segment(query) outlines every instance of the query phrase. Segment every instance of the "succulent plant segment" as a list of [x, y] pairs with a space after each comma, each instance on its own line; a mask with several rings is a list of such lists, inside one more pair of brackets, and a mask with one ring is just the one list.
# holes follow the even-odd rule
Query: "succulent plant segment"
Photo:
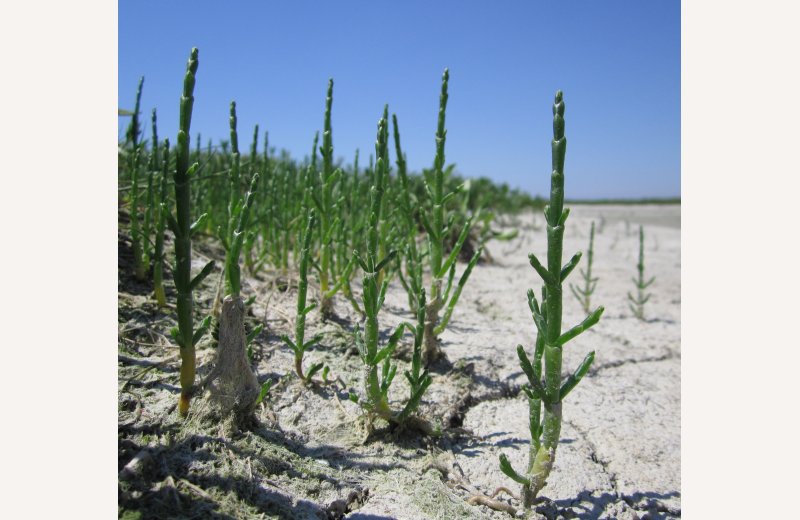
[[306, 306], [308, 282], [307, 276], [311, 251], [311, 241], [315, 220], [315, 213], [312, 208], [308, 213], [307, 223], [304, 233], [298, 238], [298, 242], [303, 244], [300, 253], [299, 277], [297, 303], [295, 323], [295, 335], [294, 342], [285, 334], [280, 337], [295, 353], [295, 374], [305, 383], [309, 383], [315, 374], [323, 367], [323, 363], [313, 364], [305, 374], [303, 368], [303, 360], [304, 352], [311, 346], [319, 342], [322, 338], [321, 334], [316, 335], [310, 341], [305, 342], [305, 331], [306, 317], [316, 306], [316, 302]]
[[206, 318], [197, 330], [193, 330], [193, 300], [192, 291], [213, 270], [214, 262], [209, 262], [196, 277], [191, 278], [191, 236], [206, 217], [202, 214], [195, 223], [191, 223], [191, 194], [190, 185], [191, 179], [197, 168], [197, 163], [189, 167], [189, 133], [194, 99], [193, 94], [198, 63], [198, 50], [193, 47], [187, 65], [180, 105], [180, 124], [177, 138], [176, 163], [174, 178], [176, 209], [176, 217], [169, 212], [165, 206], [161, 206], [164, 216], [175, 237], [175, 264], [173, 270], [174, 283], [177, 293], [177, 305], [178, 327], [172, 329], [173, 338], [179, 347], [181, 360], [180, 379], [181, 390], [179, 404], [179, 413], [184, 416], [188, 414], [195, 378], [195, 345], [205, 333], [210, 324], [210, 318]]
[[636, 294], [635, 298], [630, 292], [628, 294], [629, 306], [635, 317], [641, 320], [645, 320], [644, 309], [644, 305], [652, 295], [644, 292], [655, 280], [654, 276], [645, 282], [644, 269], [645, 271], [644, 260], [644, 236], [643, 227], [639, 226], [639, 254], [637, 266], [637, 278], [632, 279], [636, 289]]
[[333, 168], [333, 150], [331, 116], [331, 111], [333, 99], [333, 80], [329, 79], [325, 107], [324, 127], [320, 152], [322, 156], [323, 167], [320, 176], [321, 197], [315, 201], [320, 212], [320, 234], [321, 238], [320, 251], [320, 273], [321, 311], [324, 316], [330, 315], [332, 302], [331, 285], [331, 260], [332, 252], [331, 241], [334, 224], [335, 212], [333, 197], [334, 186], [341, 175], [341, 170]]
[[[417, 315], [417, 323], [412, 332], [414, 332], [414, 345], [410, 372], [405, 370], [404, 374], [409, 383], [409, 397], [403, 409], [397, 416], [397, 421], [401, 423], [405, 423], [417, 409], [425, 392], [432, 382], [432, 379], [427, 370], [423, 370], [422, 353], [425, 313], [425, 289], [420, 287], [420, 292], [418, 296], [419, 305]], [[418, 424], [426, 425], [423, 421], [418, 421]], [[411, 328], [407, 323], [407, 328]]]
[[393, 128], [396, 156], [397, 171], [400, 184], [400, 191], [397, 203], [401, 211], [403, 234], [404, 239], [401, 243], [402, 253], [399, 257], [400, 266], [397, 271], [400, 281], [407, 293], [409, 308], [415, 315], [419, 309], [424, 306], [417, 296], [424, 294], [423, 287], [423, 265], [417, 243], [418, 231], [417, 216], [414, 208], [418, 201], [413, 200], [408, 178], [405, 155], [402, 151], [397, 116], [393, 115]]
[[361, 186], [359, 176], [359, 152], [356, 148], [352, 172], [352, 179], [348, 181], [349, 175], [342, 175], [341, 196], [344, 203], [340, 205], [341, 209], [340, 218], [340, 230], [337, 237], [339, 246], [337, 250], [340, 264], [344, 265], [346, 257], [350, 259], [339, 279], [343, 296], [349, 302], [356, 313], [364, 317], [364, 313], [354, 295], [351, 282], [354, 275], [356, 266], [352, 251], [358, 248], [362, 230], [365, 224], [362, 212], [358, 211], [361, 191]]
[[572, 284], [569, 285], [571, 292], [580, 303], [584, 311], [588, 313], [590, 310], [591, 297], [595, 290], [599, 278], [592, 276], [592, 269], [594, 253], [594, 245], [595, 223], [591, 222], [589, 246], [587, 252], [587, 266], [585, 271], [581, 268], [579, 272], [584, 281], [583, 287], [576, 286]]
[[[468, 217], [449, 255], [445, 258], [444, 251], [445, 239], [453, 227], [454, 215], [447, 219], [445, 207], [448, 201], [457, 195], [461, 187], [445, 194], [445, 148], [446, 134], [445, 123], [448, 92], [449, 70], [445, 69], [442, 80], [436, 137], [436, 151], [433, 172], [425, 181], [425, 190], [429, 198], [429, 212], [420, 214], [421, 221], [427, 234], [428, 256], [430, 271], [432, 277], [427, 306], [424, 339], [423, 361], [426, 366], [443, 356], [437, 336], [443, 332], [447, 325], [464, 286], [480, 256], [481, 250], [477, 251], [471, 258], [456, 287], [452, 292], [456, 266], [455, 262], [471, 228], [473, 217]], [[440, 317], [441, 310], [445, 309], [445, 314]]]
[[160, 177], [160, 182], [158, 202], [155, 227], [155, 239], [153, 259], [153, 273], [154, 295], [159, 307], [166, 307], [166, 296], [163, 281], [163, 264], [166, 256], [164, 249], [164, 234], [166, 223], [165, 215], [168, 193], [168, 177], [170, 156], [169, 151], [170, 147], [168, 138], [164, 140], [163, 161], [162, 171]]
[[259, 174], [255, 171], [251, 177], [249, 189], [243, 198], [239, 193], [240, 177], [239, 179], [240, 161], [236, 128], [236, 105], [232, 101], [230, 121], [233, 164], [230, 175], [230, 196], [228, 230], [223, 237], [223, 244], [226, 250], [225, 271], [225, 293], [238, 298], [241, 291], [241, 272], [240, 259], [245, 236], [248, 229], [250, 214], [259, 181]]
[[566, 144], [564, 115], [565, 107], [562, 92], [557, 91], [553, 107], [552, 173], [549, 205], [545, 207], [544, 213], [547, 224], [547, 266], [543, 265], [533, 253], [529, 255], [530, 263], [544, 282], [541, 306], [537, 300], [533, 290], [528, 290], [528, 302], [537, 331], [536, 345], [532, 364], [522, 344], [517, 347], [518, 358], [528, 381], [523, 388], [529, 402], [529, 422], [531, 438], [528, 466], [523, 474], [514, 470], [505, 455], [500, 454], [500, 468], [510, 478], [522, 485], [521, 499], [525, 508], [530, 508], [538, 494], [545, 485], [553, 466], [560, 435], [562, 416], [562, 401], [586, 374], [594, 359], [594, 352], [590, 352], [568, 379], [562, 381], [562, 351], [565, 344], [598, 322], [605, 308], [599, 307], [581, 323], [562, 334], [562, 283], [579, 262], [582, 253], [575, 254], [566, 264], [562, 265], [563, 240], [565, 225], [570, 209], [564, 209], [564, 167]]
[[142, 282], [146, 279], [148, 267], [147, 263], [145, 242], [147, 238], [146, 234], [142, 237], [139, 191], [140, 157], [142, 153], [142, 148], [139, 140], [141, 133], [139, 118], [142, 91], [144, 80], [142, 75], [138, 84], [134, 109], [131, 117], [131, 121], [126, 134], [126, 140], [131, 144], [131, 151], [129, 157], [129, 168], [131, 175], [130, 220], [130, 230], [135, 269], [135, 277]]

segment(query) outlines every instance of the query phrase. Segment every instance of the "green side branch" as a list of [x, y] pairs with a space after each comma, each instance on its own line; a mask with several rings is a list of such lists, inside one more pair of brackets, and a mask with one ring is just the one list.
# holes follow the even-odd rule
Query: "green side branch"
[[320, 149], [323, 165], [320, 175], [320, 197], [314, 199], [320, 215], [320, 266], [319, 270], [321, 298], [320, 305], [320, 310], [324, 316], [329, 316], [332, 312], [332, 297], [338, 288], [332, 291], [331, 282], [334, 277], [332, 271], [332, 232], [335, 226], [334, 212], [333, 190], [338, 178], [342, 174], [341, 170], [333, 168], [333, 149], [331, 115], [333, 98], [333, 79], [329, 79], [326, 98], [322, 145]]

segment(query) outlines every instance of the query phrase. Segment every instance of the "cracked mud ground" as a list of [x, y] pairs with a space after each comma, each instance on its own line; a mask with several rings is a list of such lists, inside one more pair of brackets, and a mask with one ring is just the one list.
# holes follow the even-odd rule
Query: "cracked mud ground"
[[[359, 390], [359, 362], [348, 333], [358, 319], [345, 300], [336, 300], [337, 321], [324, 323], [312, 315], [307, 334], [326, 333], [321, 345], [307, 353], [308, 362], [325, 361], [341, 382], [323, 387], [304, 388], [291, 377], [292, 355], [277, 337], [290, 330], [296, 292], [270, 274], [246, 280], [244, 293], [257, 295], [247, 327], [266, 320], [266, 330], [255, 341], [256, 371], [260, 381], [280, 379], [268, 404], [257, 411], [258, 424], [248, 431], [181, 421], [176, 417], [177, 353], [163, 338], [170, 325], [170, 313], [162, 314], [148, 301], [147, 288], [126, 283], [124, 243], [120, 245], [119, 450], [119, 515], [128, 518], [342, 518], [355, 519], [512, 518], [507, 514], [465, 502], [474, 492], [488, 494], [501, 485], [517, 493], [519, 486], [499, 471], [498, 454], [505, 453], [515, 467], [524, 469], [528, 454], [527, 403], [519, 387], [524, 381], [514, 349], [519, 342], [531, 351], [536, 332], [524, 296], [529, 286], [538, 291], [541, 283], [527, 261], [528, 252], [544, 255], [546, 244], [541, 215], [519, 218], [520, 237], [510, 242], [488, 244], [496, 263], [478, 265], [465, 288], [447, 331], [440, 337], [451, 367], [439, 367], [421, 409], [449, 429], [442, 439], [426, 439], [379, 424], [366, 442], [356, 406], [347, 399], [347, 390]], [[596, 221], [594, 272], [600, 279], [591, 304], [607, 308], [599, 324], [564, 347], [564, 372], [571, 372], [590, 350], [596, 350], [595, 366], [564, 402], [564, 421], [555, 466], [533, 518], [667, 519], [680, 517], [680, 206], [574, 206], [567, 224], [564, 257], [587, 247], [590, 221]], [[638, 223], [645, 224], [645, 275], [656, 277], [643, 322], [634, 318], [626, 305], [638, 256]], [[385, 334], [398, 322], [411, 321], [402, 287], [393, 282], [379, 319]], [[580, 322], [585, 315], [567, 288], [564, 299], [564, 327]], [[208, 372], [214, 351], [202, 343], [198, 351], [198, 379]], [[196, 299], [201, 314], [207, 312], [216, 276], [211, 276]], [[397, 377], [390, 395], [398, 404], [408, 393], [404, 378]], [[219, 254], [212, 246], [196, 247], [196, 265]], [[398, 371], [406, 369], [410, 336], [399, 350]], [[577, 268], [567, 282], [580, 281]], [[497, 498], [518, 507], [515, 500]]]

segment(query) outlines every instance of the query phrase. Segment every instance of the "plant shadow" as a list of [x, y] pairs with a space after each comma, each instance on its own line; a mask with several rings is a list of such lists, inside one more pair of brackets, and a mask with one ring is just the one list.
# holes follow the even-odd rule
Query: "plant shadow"
[[585, 490], [575, 498], [569, 499], [551, 500], [543, 497], [535, 508], [537, 513], [544, 515], [547, 519], [562, 518], [577, 518], [583, 520], [592, 520], [607, 516], [607, 507], [622, 500], [638, 514], [644, 513], [638, 517], [644, 520], [665, 520], [682, 516], [679, 509], [670, 508], [660, 501], [681, 496], [680, 492], [674, 491], [665, 493], [651, 492], [637, 492], [630, 495], [622, 495], [607, 492], [597, 495]]

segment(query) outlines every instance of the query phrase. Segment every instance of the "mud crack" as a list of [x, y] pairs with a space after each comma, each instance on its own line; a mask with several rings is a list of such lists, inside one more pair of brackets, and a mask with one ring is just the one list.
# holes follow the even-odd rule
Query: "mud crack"
[[[646, 514], [641, 518], [646, 519], [656, 516], [658, 513], [671, 515], [676, 518], [681, 518], [681, 508], [671, 508], [656, 498], [650, 493], [635, 493], [628, 495], [620, 492], [618, 485], [616, 473], [609, 469], [609, 462], [600, 456], [596, 446], [589, 438], [586, 432], [573, 422], [563, 419], [563, 423], [569, 425], [578, 433], [589, 449], [590, 459], [599, 466], [611, 485], [612, 493], [603, 495], [604, 508], [613, 503], [623, 502], [629, 507], [637, 512]], [[570, 506], [578, 506], [583, 500], [580, 496], [570, 502]], [[679, 492], [666, 493], [668, 494], [658, 495], [666, 498], [680, 496]]]
[[474, 366], [471, 364], [461, 371], [470, 381], [465, 393], [452, 405], [444, 416], [444, 423], [451, 428], [458, 428], [462, 426], [465, 417], [468, 411], [481, 403], [508, 398], [515, 398], [521, 393], [521, 386], [510, 382], [508, 380], [498, 382], [486, 387], [489, 390], [476, 396], [474, 391], [479, 384], [479, 381], [487, 378], [483, 375], [477, 376], [474, 371]]

